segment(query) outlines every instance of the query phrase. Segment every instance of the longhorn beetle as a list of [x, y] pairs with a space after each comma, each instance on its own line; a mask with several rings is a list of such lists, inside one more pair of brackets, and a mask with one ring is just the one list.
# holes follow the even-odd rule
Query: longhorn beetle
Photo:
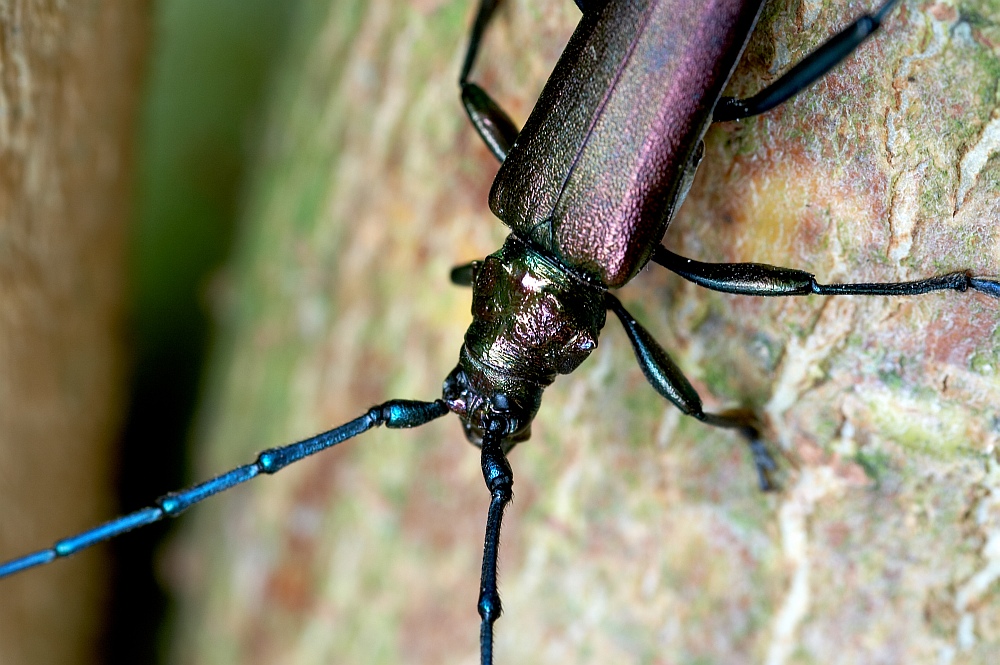
[[736, 430], [748, 443], [762, 489], [772, 490], [775, 464], [763, 440], [760, 416], [746, 410], [705, 412], [698, 395], [676, 364], [608, 289], [624, 286], [650, 260], [697, 284], [726, 293], [761, 296], [846, 295], [916, 295], [937, 290], [974, 291], [1000, 298], [1000, 280], [960, 272], [893, 284], [820, 284], [807, 272], [756, 264], [709, 264], [682, 257], [657, 244], [687, 191], [703, 153], [702, 137], [710, 124], [745, 118], [768, 111], [820, 78], [869, 37], [897, 4], [892, 0], [862, 17], [762, 91], [747, 99], [720, 97], [763, 5], [759, 0], [608, 2], [580, 3], [584, 16], [525, 126], [520, 132], [498, 104], [470, 78], [480, 42], [498, 2], [482, 1], [459, 78], [465, 109], [492, 153], [503, 164], [490, 194], [491, 208], [513, 231], [500, 252], [452, 271], [453, 282], [473, 287], [473, 320], [454, 370], [445, 379], [442, 399], [429, 402], [391, 399], [343, 426], [299, 443], [262, 452], [257, 460], [197, 486], [162, 497], [154, 505], [0, 566], [0, 577], [65, 556], [133, 528], [176, 514], [202, 499], [382, 425], [392, 428], [415, 427], [454, 411], [459, 417], [469, 440], [482, 449], [482, 471], [490, 494], [479, 601], [481, 662], [492, 663], [493, 624], [501, 612], [495, 571], [502, 515], [511, 498], [513, 478], [506, 456], [516, 443], [526, 440], [543, 391], [558, 374], [571, 372], [593, 351], [609, 310], [624, 328], [644, 375], [660, 395], [705, 424]]

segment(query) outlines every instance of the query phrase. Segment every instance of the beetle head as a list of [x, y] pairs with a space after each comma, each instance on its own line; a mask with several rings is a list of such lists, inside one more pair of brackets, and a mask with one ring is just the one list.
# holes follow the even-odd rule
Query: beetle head
[[465, 367], [475, 367], [463, 351], [462, 359], [445, 380], [443, 388], [443, 398], [450, 410], [459, 416], [467, 439], [476, 446], [481, 446], [484, 434], [493, 427], [501, 427], [504, 451], [509, 451], [516, 443], [529, 439], [531, 430], [531, 422], [539, 408], [544, 387], [502, 377], [491, 376], [492, 372], [476, 371], [467, 371]]
[[531, 421], [539, 408], [542, 391], [560, 374], [572, 372], [596, 347], [599, 333], [605, 322], [604, 290], [580, 279], [512, 234], [501, 249], [478, 264], [473, 280], [472, 322], [466, 334], [458, 365], [445, 381], [443, 398], [451, 410], [461, 417], [467, 437], [478, 446], [484, 433], [498, 421], [503, 422], [504, 444], [507, 448], [529, 437]]

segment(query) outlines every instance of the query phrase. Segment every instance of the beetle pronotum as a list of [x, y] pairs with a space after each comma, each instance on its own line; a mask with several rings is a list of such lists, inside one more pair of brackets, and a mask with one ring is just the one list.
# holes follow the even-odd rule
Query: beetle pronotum
[[[781, 312], [785, 320], [804, 329], [787, 339], [766, 325], [749, 336], [756, 342], [759, 364], [775, 366], [777, 378], [767, 410], [772, 416], [781, 415], [781, 423], [773, 423], [781, 443], [790, 451], [790, 455], [802, 467], [782, 500], [758, 499], [751, 514], [766, 514], [768, 503], [781, 502], [780, 507], [772, 506], [781, 519], [775, 520], [772, 514], [764, 518], [762, 523], [773, 524], [778, 521], [791, 570], [789, 580], [772, 585], [748, 584], [746, 587], [735, 588], [746, 583], [741, 557], [748, 557], [758, 563], [751, 567], [751, 573], [775, 572], [776, 577], [782, 577], [781, 556], [775, 550], [776, 542], [764, 543], [762, 538], [767, 529], [755, 531], [753, 518], [728, 515], [724, 519], [698, 508], [702, 505], [701, 496], [716, 494], [725, 477], [727, 489], [745, 494], [738, 481], [728, 478], [724, 473], [725, 466], [704, 470], [710, 477], [703, 485], [698, 485], [699, 479], [679, 470], [701, 466], [687, 455], [702, 455], [692, 446], [687, 452], [679, 450], [678, 434], [689, 431], [686, 425], [678, 424], [672, 416], [665, 416], [658, 426], [662, 442], [670, 441], [669, 449], [656, 449], [656, 455], [651, 459], [647, 448], [644, 452], [637, 440], [649, 441], [652, 428], [648, 423], [644, 426], [631, 416], [627, 422], [611, 416], [616, 425], [606, 426], [605, 434], [617, 431], [618, 436], [598, 436], [586, 428], [578, 433], [565, 431], [571, 427], [563, 427], [564, 431], [554, 433], [552, 439], [581, 441], [583, 449], [574, 449], [563, 443], [564, 454], [556, 455], [542, 447], [542, 452], [531, 453], [538, 461], [539, 455], [554, 459], [546, 465], [554, 471], [559, 480], [551, 481], [559, 489], [549, 490], [558, 497], [561, 490], [564, 503], [569, 491], [580, 501], [580, 479], [594, 480], [600, 470], [608, 476], [597, 479], [600, 488], [616, 492], [612, 488], [615, 483], [622, 483], [620, 475], [633, 482], [624, 483], [631, 497], [638, 489], [634, 482], [653, 490], [633, 499], [644, 506], [675, 506], [670, 514], [660, 515], [655, 524], [651, 518], [642, 520], [623, 519], [620, 503], [607, 503], [609, 495], [591, 486], [586, 501], [590, 502], [582, 511], [580, 505], [556, 504], [551, 513], [548, 534], [531, 534], [534, 540], [525, 540], [520, 581], [512, 584], [509, 578], [504, 588], [516, 594], [518, 589], [527, 596], [538, 597], [543, 601], [551, 597], [558, 603], [578, 602], [578, 606], [563, 609], [563, 616], [550, 617], [549, 621], [564, 622], [561, 634], [567, 636], [550, 648], [553, 660], [566, 657], [562, 649], [572, 648], [572, 644], [591, 654], [628, 654], [634, 656], [648, 655], [651, 659], [664, 653], [698, 654], [701, 649], [710, 648], [709, 640], [697, 637], [698, 630], [691, 630], [693, 626], [701, 626], [704, 619], [710, 627], [709, 617], [723, 615], [723, 622], [731, 629], [717, 658], [726, 658], [727, 647], [738, 653], [745, 645], [740, 640], [759, 640], [751, 650], [765, 651], [774, 658], [780, 659], [804, 617], [801, 605], [794, 604], [801, 598], [804, 583], [809, 590], [809, 550], [796, 550], [797, 537], [808, 534], [803, 515], [809, 513], [824, 496], [834, 496], [850, 487], [863, 487], [865, 475], [859, 471], [866, 467], [874, 478], [887, 482], [887, 477], [905, 487], [914, 480], [901, 471], [894, 471], [895, 456], [898, 450], [908, 450], [912, 452], [915, 444], [925, 435], [920, 430], [914, 437], [910, 429], [925, 427], [917, 417], [908, 423], [884, 422], [880, 431], [889, 430], [888, 440], [877, 437], [886, 435], [864, 430], [876, 416], [880, 415], [885, 395], [881, 391], [881, 385], [892, 387], [894, 381], [911, 377], [907, 362], [928, 362], [928, 358], [914, 358], [907, 354], [908, 347], [904, 331], [894, 326], [900, 325], [903, 329], [907, 326], [892, 315], [893, 305], [815, 305], [796, 310], [782, 302], [770, 305], [766, 303], [738, 304], [735, 298], [714, 301], [726, 303], [738, 312], [734, 318], [728, 318], [709, 302], [701, 311], [690, 312], [679, 298], [672, 322], [679, 330], [686, 321], [709, 339], [700, 343], [689, 342], [686, 357], [690, 363], [700, 348], [725, 353], [729, 345], [713, 346], [730, 335], [730, 331], [739, 330], [745, 335], [754, 325], [751, 319], [743, 319], [744, 312]], [[226, 569], [238, 573], [249, 569], [252, 574], [238, 579], [245, 586], [235, 585], [226, 591], [231, 594], [233, 604], [252, 625], [256, 624], [252, 617], [272, 600], [283, 607], [278, 610], [294, 616], [299, 608], [308, 608], [326, 628], [349, 642], [338, 653], [357, 654], [359, 659], [370, 660], [379, 657], [381, 649], [368, 650], [377, 640], [360, 639], [356, 630], [371, 630], [371, 626], [385, 628], [376, 621], [363, 626], [362, 609], [357, 601], [366, 600], [377, 605], [385, 588], [395, 586], [383, 580], [370, 586], [357, 583], [366, 579], [357, 572], [362, 569], [356, 556], [371, 556], [373, 561], [364, 561], [381, 565], [385, 572], [385, 564], [400, 561], [401, 553], [420, 549], [420, 535], [408, 533], [405, 527], [405, 517], [397, 518], [388, 515], [392, 511], [385, 511], [387, 523], [371, 517], [380, 513], [374, 511], [366, 514], [360, 524], [340, 528], [336, 533], [342, 538], [349, 533], [351, 540], [370, 529], [376, 536], [400, 537], [404, 545], [385, 549], [385, 561], [374, 561], [372, 553], [380, 549], [355, 542], [346, 545], [332, 545], [321, 558], [340, 562], [305, 572], [293, 557], [304, 549], [312, 553], [316, 532], [310, 524], [316, 515], [302, 506], [316, 500], [317, 484], [320, 497], [331, 491], [329, 470], [318, 465], [311, 471], [299, 471], [301, 475], [312, 479], [297, 502], [286, 501], [285, 508], [298, 507], [298, 520], [284, 521], [284, 540], [270, 541], [273, 544], [284, 542], [283, 550], [290, 553], [294, 561], [270, 560], [269, 555], [263, 556], [269, 562], [264, 566], [257, 565], [261, 550], [251, 547], [241, 550], [245, 567], [233, 566]], [[840, 223], [869, 210], [860, 204], [879, 200], [880, 186], [874, 181], [859, 191], [859, 185], [850, 176], [869, 172], [857, 164], [867, 167], [866, 158], [870, 158], [862, 141], [855, 143], [851, 131], [856, 131], [862, 137], [868, 136], [869, 125], [864, 119], [857, 124], [833, 125], [841, 133], [831, 140], [818, 131], [814, 136], [797, 136], [798, 143], [782, 144], [780, 135], [776, 138], [768, 136], [767, 139], [776, 141], [768, 146], [773, 160], [760, 157], [756, 152], [757, 159], [769, 162], [766, 166], [775, 168], [763, 175], [757, 172], [761, 168], [752, 157], [741, 161], [740, 157], [734, 157], [728, 176], [731, 179], [726, 190], [725, 215], [731, 217], [730, 224], [738, 228], [745, 220], [738, 218], [746, 208], [774, 215], [790, 215], [784, 207], [801, 200], [817, 209], [810, 210], [808, 205], [795, 219], [814, 245], [823, 241], [840, 245], [833, 248], [835, 257], [850, 256], [852, 253], [864, 255], [864, 252], [877, 255], [870, 244], [849, 245], [851, 233], [842, 234]], [[965, 391], [982, 398], [983, 388], [976, 391], [964, 386], [985, 384], [986, 405], [992, 388], [995, 396], [995, 382], [988, 380], [992, 371], [988, 360], [975, 362], [975, 355], [992, 349], [992, 339], [981, 334], [964, 349], [961, 344], [950, 344], [944, 331], [950, 323], [947, 319], [931, 320], [925, 328], [928, 338], [944, 337], [943, 350], [932, 344], [923, 347], [933, 352], [928, 354], [930, 361], [946, 365], [944, 374], [952, 382], [951, 390]], [[593, 576], [575, 595], [563, 586], [565, 579], [548, 573], [565, 568], [569, 579], [573, 579], [579, 569], [572, 566], [573, 560], [559, 558], [559, 549], [567, 540], [588, 539], [598, 551], [597, 556], [606, 555], [607, 570], [619, 578], [623, 574], [633, 581], [623, 586], [638, 597], [631, 603], [614, 603], [614, 607], [619, 611], [601, 614], [606, 607], [604, 601], [614, 585], [622, 580], [595, 581]], [[893, 206], [900, 206], [908, 192], [907, 187], [932, 186], [934, 179], [926, 174], [928, 166], [921, 166], [922, 161], [907, 169], [910, 152], [897, 149], [913, 139], [912, 136], [901, 137], [897, 125], [893, 123], [892, 106], [888, 113], [886, 136], [888, 146], [898, 151], [893, 156], [895, 163], [891, 165], [903, 175], [887, 178], [891, 191], [903, 200], [893, 200]], [[966, 458], [949, 459], [949, 463], [965, 463], [974, 468], [977, 464], [982, 465], [977, 455], [989, 451], [995, 437], [990, 431], [991, 421], [976, 411], [976, 404], [962, 396], [958, 401], [984, 424], [972, 426], [958, 434], [949, 434], [946, 427], [942, 443], [949, 445], [938, 455], [963, 451], [963, 444], [967, 440], [972, 451]], [[869, 360], [873, 354], [856, 347], [864, 342], [853, 340], [854, 322], [877, 320], [878, 316], [883, 316], [882, 325], [888, 321], [890, 331], [886, 345], [892, 348], [893, 342], [903, 355], [887, 358], [874, 354], [880, 362], [872, 372], [844, 360], [844, 354], [856, 353], [852, 357]], [[729, 618], [735, 623], [727, 623], [726, 612], [721, 612], [719, 605], [708, 603], [706, 610], [694, 600], [684, 602], [684, 589], [698, 589], [726, 607], [726, 602], [738, 604], [751, 599], [751, 606], [767, 608], [773, 604], [773, 625], [757, 631], [747, 628], [743, 620]], [[995, 189], [989, 186], [992, 171], [980, 167], [973, 178], [974, 182], [963, 194], [956, 208], [960, 214], [970, 214], [967, 206], [977, 206], [983, 214], [978, 215], [975, 224], [984, 229], [979, 235], [971, 234], [984, 244], [997, 243], [994, 236], [989, 235], [991, 225], [983, 223], [984, 217], [995, 211], [989, 204]], [[889, 229], [887, 255], [898, 263], [903, 257], [906, 261], [917, 261], [912, 247], [922, 242], [915, 229], [927, 234], [935, 232], [920, 221], [909, 228], [904, 225], [911, 221], [896, 208], [890, 211], [890, 220], [897, 224]], [[329, 384], [359, 377], [357, 371], [346, 379], [339, 373], [333, 374], [351, 364], [332, 362], [329, 367], [299, 366], [298, 381], [290, 383], [304, 386], [308, 394], [319, 394], [323, 404], [336, 404], [335, 411], [342, 405], [330, 397]], [[396, 617], [401, 619], [403, 630], [395, 632], [403, 654], [412, 648], [447, 649], [453, 643], [436, 641], [433, 632], [407, 626], [407, 618], [420, 613], [396, 612]], [[978, 326], [991, 334], [995, 330], [996, 309], [988, 304], [984, 308], [976, 305], [977, 300], [971, 300], [971, 305], [958, 304], [958, 298], [941, 299], [948, 311], [963, 312], [962, 322], [974, 329]], [[830, 156], [840, 158], [836, 165], [840, 168], [824, 174], [825, 181], [802, 184], [788, 176], [791, 167], [786, 159], [791, 156], [795, 166], [804, 162], [811, 166], [822, 160], [816, 158]], [[719, 245], [719, 252], [738, 251], [744, 260], [769, 260], [775, 263], [779, 262], [778, 258], [744, 255], [742, 251], [783, 244], [781, 238], [775, 243], [770, 232], [750, 233], [748, 238], [737, 233], [725, 234], [723, 241], [731, 242], [740, 237], [739, 249], [726, 250], [726, 245]], [[827, 423], [820, 417], [820, 428], [800, 427], [792, 404], [787, 401], [790, 393], [799, 399], [798, 409], [816, 408], [816, 402], [825, 403], [831, 396], [836, 396], [840, 420], [835, 412], [826, 411]], [[511, 636], [507, 638], [507, 654], [516, 654], [520, 648], [539, 657], [538, 643], [531, 642], [532, 631], [541, 631], [539, 622], [519, 624], [517, 628], [508, 628]], [[295, 333], [300, 336], [308, 336], [315, 322], [325, 323], [323, 310], [325, 302], [312, 302], [301, 293], [292, 294], [301, 300], [293, 303], [302, 307], [299, 328]], [[386, 255], [393, 257], [391, 245], [388, 248], [384, 242], [371, 244], [371, 238], [365, 238], [365, 225], [359, 225], [357, 233], [344, 232], [350, 241], [353, 258], [367, 246], [380, 248], [377, 253], [384, 259]], [[688, 205], [686, 217], [679, 218], [678, 224], [691, 220], [696, 213], [712, 210], [713, 186], [704, 182], [696, 185], [695, 196], [700, 196], [701, 205]], [[741, 135], [742, 130], [715, 136], [710, 139], [708, 155], [713, 147], [721, 152], [760, 137]], [[427, 458], [418, 458], [412, 446], [407, 449], [412, 452], [403, 453], [413, 463], [406, 465], [416, 472], [419, 481], [426, 482], [434, 472]], [[344, 484], [336, 483], [336, 512], [326, 519], [336, 522], [353, 509], [347, 499], [351, 495], [343, 489]], [[876, 77], [876, 73], [884, 69], [887, 51], [883, 38], [877, 51], [883, 56], [864, 62], [854, 72], [867, 71], [867, 76]], [[962, 41], [962, 34], [972, 33], [968, 23], [952, 19], [958, 37], [946, 37], [955, 49], [963, 45], [968, 48], [977, 48], [975, 37]], [[741, 393], [739, 380], [728, 376], [713, 380], [703, 378], [703, 383], [715, 387], [723, 398], [729, 391]], [[623, 454], [609, 453], [607, 450], [586, 450], [608, 445], [604, 442], [618, 440], [637, 444], [629, 446], [628, 455], [640, 454], [640, 461], [622, 459]], [[897, 88], [902, 87], [900, 109], [905, 117], [908, 113], [906, 87], [920, 82], [919, 75], [907, 74], [903, 82], [895, 81]], [[309, 635], [309, 631], [286, 637], [280, 647], [290, 648], [288, 653], [296, 653], [291, 647], [292, 641], [311, 649], [315, 642], [301, 639], [301, 635]], [[274, 338], [267, 339], [268, 332], [281, 338], [281, 330], [268, 330], [267, 326], [256, 326], [258, 344], [274, 346]], [[704, 551], [730, 553], [729, 565], [706, 563], [700, 568], [706, 556]], [[381, 154], [376, 150], [376, 158], [381, 159], [382, 166], [392, 163], [393, 153], [392, 144], [380, 144], [376, 135], [375, 148], [383, 148]], [[706, 437], [702, 431], [693, 435], [702, 440], [703, 438], [723, 443], [713, 449], [715, 454], [728, 455], [727, 437]], [[295, 247], [307, 273], [313, 267], [314, 250]], [[853, 279], [863, 278], [854, 260], [835, 260], [835, 267], [849, 269]], [[916, 417], [922, 415], [921, 391], [914, 390], [908, 405]], [[354, 453], [363, 465], [366, 458], [373, 463], [389, 464], [381, 453]], [[840, 85], [852, 90], [849, 70], [827, 85], [834, 90]], [[335, 214], [346, 218], [347, 213], [356, 211], [339, 199], [331, 202]], [[420, 503], [421, 490], [413, 490], [407, 501], [398, 500], [395, 509]], [[631, 632], [648, 617], [649, 640], [641, 640]], [[941, 16], [933, 16], [929, 30], [941, 29], [939, 24], [949, 22], [949, 13], [939, 9]], [[612, 628], [596, 632], [585, 629], [576, 631], [573, 619], [580, 621], [584, 627], [598, 623]], [[804, 154], [784, 155], [785, 160], [773, 156], [782, 150], [790, 151], [805, 140]], [[450, 501], [446, 498], [436, 501], [430, 497], [428, 513], [437, 513]], [[402, 55], [413, 46], [404, 40], [396, 53], [401, 58], [394, 63], [405, 72]], [[360, 211], [370, 219], [380, 212], [380, 201], [366, 201], [375, 205]], [[321, 602], [314, 601], [315, 586], [325, 587], [332, 594]], [[714, 538], [737, 541], [733, 552], [724, 547], [715, 547]], [[411, 584], [404, 585], [410, 595], [420, 597], [421, 584], [413, 584], [420, 580], [408, 580]], [[259, 640], [266, 639], [267, 631], [252, 631], [247, 634], [256, 646], [260, 644]], [[391, 127], [394, 119], [390, 116], [399, 110], [399, 106], [390, 106], [384, 114], [390, 118], [375, 116], [376, 121], [388, 120]], [[577, 393], [575, 400], [585, 404], [600, 399], [593, 395]], [[511, 611], [508, 620], [519, 612], [522, 615], [522, 622], [528, 618], [523, 607], [532, 603], [516, 603], [518, 612]], [[429, 586], [428, 590], [442, 588], [430, 582], [437, 582], [432, 575], [418, 575]], [[339, 478], [351, 487], [349, 472], [338, 470], [332, 477]], [[870, 381], [880, 385], [873, 398], [865, 400]], [[519, 492], [523, 502], [525, 490], [521, 480], [526, 475], [519, 463]], [[603, 521], [604, 528], [600, 528], [604, 514], [601, 509], [614, 513], [613, 525]], [[533, 480], [538, 483], [537, 490], [528, 489], [528, 493], [546, 493], [546, 481]], [[691, 290], [671, 282], [667, 288], [685, 295]], [[248, 364], [242, 366], [248, 374], [253, 371], [266, 373], [266, 366], [257, 369]], [[915, 305], [894, 306], [917, 312], [930, 311]], [[846, 390], [834, 377], [840, 374], [853, 388]], [[934, 414], [937, 423], [948, 424], [947, 414]], [[837, 26], [846, 22], [841, 13], [829, 22]], [[531, 547], [540, 540], [556, 540], [539, 549]], [[626, 505], [628, 514], [645, 513], [645, 510]], [[824, 111], [844, 102], [843, 98], [821, 107]], [[418, 220], [428, 218], [429, 207], [414, 216]], [[327, 345], [324, 352], [335, 358], [339, 351]], [[401, 153], [417, 162], [427, 155]], [[959, 364], [956, 358], [964, 359], [964, 374], [953, 367]], [[878, 105], [875, 93], [865, 100], [873, 107]], [[883, 523], [871, 525], [884, 538]], [[836, 185], [847, 188], [851, 196], [842, 196]], [[872, 81], [864, 81], [865, 86], [858, 86], [856, 89], [871, 90]], [[708, 354], [698, 362], [708, 371]], [[320, 575], [327, 581], [318, 585], [312, 575]], [[261, 362], [256, 352], [246, 356], [249, 362], [251, 355], [255, 363]], [[987, 487], [982, 475], [969, 474]], [[819, 366], [818, 375], [809, 374], [808, 368]], [[344, 336], [332, 336], [336, 343], [344, 344]], [[649, 318], [652, 307], [647, 303], [643, 313]], [[645, 388], [638, 382], [629, 391], [639, 391]], [[680, 571], [687, 573], [682, 580], [672, 578]], [[824, 198], [824, 193], [833, 189], [838, 195]], [[842, 541], [849, 538], [842, 528], [838, 538]], [[971, 605], [957, 606], [960, 611], [968, 613]], [[823, 634], [836, 642], [833, 630]], [[976, 377], [987, 375], [987, 380], [975, 383]], [[666, 541], [657, 538], [662, 533], [670, 533]], [[532, 606], [531, 613], [548, 614]], [[983, 273], [991, 273], [990, 266], [980, 267]], [[407, 182], [394, 182], [405, 191]], [[806, 104], [802, 108], [805, 112], [816, 109]], [[981, 137], [988, 137], [985, 121]], [[608, 383], [607, 377], [615, 375], [612, 369], [602, 380]], [[441, 620], [432, 616], [433, 624], [441, 625]], [[365, 449], [376, 448], [377, 444], [367, 443]], [[412, 386], [408, 381], [405, 392], [412, 392]], [[420, 369], [421, 374], [431, 371], [425, 366]], [[341, 604], [346, 597], [356, 602]], [[853, 375], [844, 368], [856, 367]], [[425, 433], [418, 436], [425, 440], [431, 437]], [[721, 595], [713, 594], [716, 583]], [[943, 361], [933, 351], [942, 351]], [[746, 477], [744, 472], [735, 474], [736, 478]], [[394, 654], [386, 654], [388, 660], [396, 659]], [[412, 105], [411, 110], [420, 110], [419, 104]], [[895, 398], [906, 397], [906, 389]], [[617, 497], [627, 504], [625, 496], [619, 494]], [[688, 253], [699, 244], [693, 241]], [[351, 322], [349, 315], [338, 320]], [[933, 449], [930, 442], [922, 452]], [[583, 527], [577, 520], [591, 522]], [[942, 57], [942, 65], [948, 64], [947, 57]], [[246, 382], [246, 374], [241, 374], [240, 381]], [[985, 197], [986, 206], [976, 196]], [[249, 431], [248, 423], [243, 423], [244, 431]], [[907, 357], [909, 361], [895, 360], [895, 358]], [[645, 566], [636, 566], [637, 561], [645, 562]], [[395, 290], [394, 297], [401, 297], [401, 293]], [[771, 242], [759, 243], [761, 237]], [[826, 205], [816, 206], [817, 199]], [[509, 607], [516, 606], [514, 601], [509, 601]], [[907, 413], [907, 402], [901, 412]], [[472, 487], [477, 485], [474, 473]], [[738, 186], [743, 177], [743, 190]], [[669, 640], [677, 640], [678, 644], [672, 645]], [[974, 100], [973, 107], [983, 99]], [[740, 170], [753, 172], [751, 174], [741, 173]], [[481, 509], [472, 511], [479, 516]], [[700, 518], [692, 521], [691, 514]], [[589, 570], [593, 561], [586, 562]], [[358, 285], [348, 287], [357, 291]], [[406, 118], [405, 115], [397, 116], [395, 119]], [[658, 467], [652, 460], [660, 460]], [[607, 473], [610, 469], [621, 473]], [[961, 173], [970, 173], [967, 167]], [[813, 271], [822, 272], [812, 265]], [[734, 456], [742, 461], [743, 455]], [[817, 439], [825, 435], [826, 441]], [[575, 634], [585, 636], [574, 639]], [[949, 268], [960, 268], [965, 266], [951, 266]], [[541, 619], [532, 614], [531, 619]], [[567, 510], [567, 505], [572, 506], [573, 510]], [[931, 52], [926, 58], [934, 58]], [[911, 128], [911, 134], [919, 133]], [[588, 427], [596, 427], [588, 421]], [[395, 574], [390, 568], [387, 574]], [[451, 616], [451, 604], [447, 610]], [[532, 564], [542, 567], [533, 569]], [[344, 283], [338, 287], [345, 290]], [[885, 220], [880, 221], [885, 229]], [[449, 574], [447, 565], [444, 574]], [[850, 98], [847, 93], [840, 96]], [[699, 258], [710, 258], [701, 254]], [[303, 262], [301, 254], [306, 254]], [[352, 488], [359, 489], [356, 483]], [[339, 633], [346, 625], [347, 629]]]

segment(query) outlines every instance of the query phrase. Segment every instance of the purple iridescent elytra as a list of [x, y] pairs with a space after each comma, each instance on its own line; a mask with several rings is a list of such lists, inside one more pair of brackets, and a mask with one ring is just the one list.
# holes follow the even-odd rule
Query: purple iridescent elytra
[[761, 0], [633, 0], [609, 3], [583, 16], [495, 180], [490, 195], [491, 210], [516, 233], [536, 244], [570, 269], [612, 289], [625, 285], [645, 264], [689, 185], [701, 139], [712, 118], [712, 111], [743, 50], [762, 6]]

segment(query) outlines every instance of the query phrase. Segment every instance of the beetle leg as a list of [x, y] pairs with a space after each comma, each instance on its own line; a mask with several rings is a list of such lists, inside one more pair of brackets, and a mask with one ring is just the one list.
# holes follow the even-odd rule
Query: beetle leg
[[716, 106], [713, 117], [715, 123], [750, 117], [767, 111], [779, 105], [821, 78], [834, 67], [847, 57], [862, 43], [876, 31], [898, 0], [887, 0], [874, 14], [862, 16], [806, 57], [775, 82], [748, 99], [722, 97]]
[[607, 308], [618, 316], [630, 340], [637, 360], [644, 375], [657, 392], [675, 405], [684, 413], [713, 426], [737, 430], [748, 439], [761, 489], [767, 491], [776, 489], [777, 485], [772, 476], [778, 467], [761, 438], [759, 424], [752, 412], [744, 410], [730, 411], [717, 414], [704, 413], [700, 396], [668, 354], [638, 322], [630, 315], [617, 298], [609, 293], [605, 295]]
[[478, 53], [484, 32], [501, 0], [481, 0], [472, 29], [468, 46], [459, 79], [462, 103], [473, 125], [489, 149], [500, 162], [504, 161], [518, 134], [519, 130], [506, 112], [479, 86], [468, 79]]
[[653, 252], [652, 261], [703, 287], [726, 293], [761, 296], [824, 295], [875, 295], [882, 296], [915, 295], [936, 291], [951, 290], [962, 292], [971, 289], [1000, 299], [1000, 279], [974, 277], [965, 272], [954, 272], [921, 280], [893, 283], [818, 284], [812, 274], [804, 271], [754, 263], [704, 263], [679, 256], [659, 245]]
[[581, 12], [585, 13], [596, 10], [604, 6], [607, 2], [607, 0], [574, 0], [575, 4], [577, 5]]
[[501, 523], [504, 510], [512, 498], [513, 474], [502, 447], [502, 421], [496, 420], [489, 423], [487, 434], [483, 437], [481, 462], [483, 475], [491, 496], [486, 528], [478, 610], [482, 620], [480, 640], [481, 658], [482, 665], [492, 665], [493, 624], [503, 611], [497, 587], [497, 561]]
[[450, 273], [450, 279], [453, 284], [457, 286], [468, 287], [472, 286], [475, 280], [476, 275], [483, 261], [476, 260], [463, 265], [455, 266]]

